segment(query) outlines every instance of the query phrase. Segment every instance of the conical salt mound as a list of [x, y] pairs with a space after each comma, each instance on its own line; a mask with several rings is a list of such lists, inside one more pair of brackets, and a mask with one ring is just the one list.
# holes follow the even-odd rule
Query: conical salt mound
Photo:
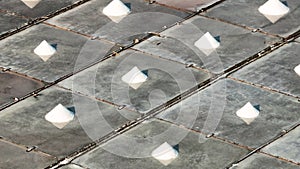
[[34, 49], [34, 53], [36, 54], [44, 60], [42, 61], [47, 61], [50, 57], [56, 53], [56, 49], [52, 46], [45, 40], [44, 40]]
[[199, 40], [194, 43], [194, 45], [198, 48], [204, 53], [208, 56], [209, 55], [217, 48], [220, 46], [220, 42], [219, 42], [208, 32], [204, 34]]
[[300, 64], [294, 68], [294, 70], [300, 77]]
[[114, 0], [108, 4], [103, 10], [103, 14], [107, 15], [108, 16], [122, 16], [126, 15], [130, 13], [130, 10], [122, 1], [118, 0]]
[[268, 0], [266, 3], [259, 7], [259, 12], [263, 14], [267, 19], [273, 23], [275, 23], [277, 21], [289, 12], [289, 8], [284, 4], [281, 1], [277, 0]]
[[259, 110], [258, 110], [249, 102], [240, 109], [236, 112], [237, 116], [239, 116], [245, 123], [249, 125], [251, 123], [259, 116]]
[[59, 104], [54, 108], [47, 114], [46, 113], [45, 119], [50, 122], [55, 126], [60, 129], [61, 129], [65, 126], [71, 121], [72, 121], [74, 117], [74, 113], [70, 111], [62, 105], [60, 104]]
[[30, 8], [34, 8], [41, 0], [21, 0], [22, 2]]
[[127, 73], [123, 76], [122, 77], [122, 81], [123, 81], [128, 84], [133, 88], [136, 89], [143, 83], [147, 80], [148, 76], [146, 75], [140, 70], [136, 67], [133, 68]]
[[170, 164], [173, 160], [177, 158], [178, 154], [178, 152], [171, 146], [166, 142], [164, 143], [157, 148], [151, 153], [152, 157], [153, 157], [159, 161], [166, 166]]

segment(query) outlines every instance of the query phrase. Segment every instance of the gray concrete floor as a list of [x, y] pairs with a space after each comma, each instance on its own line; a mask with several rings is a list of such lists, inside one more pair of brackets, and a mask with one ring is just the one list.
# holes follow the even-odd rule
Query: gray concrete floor
[[[165, 1], [127, 0], [122, 1], [131, 8], [131, 13], [118, 22], [114, 22], [102, 13], [103, 9], [111, 0], [69, 0], [59, 1], [43, 0], [31, 9], [19, 0], [0, 0], [0, 72], [0, 169], [34, 169], [46, 168], [77, 169], [159, 168], [256, 169], [293, 169], [300, 168], [300, 138], [299, 90], [300, 76], [295, 73], [294, 67], [300, 64], [299, 56], [300, 48], [299, 31], [300, 4], [298, 0], [286, 0], [291, 12], [273, 24], [256, 10], [267, 0], [252, 1], [248, 0], [211, 0], [189, 1], [169, 0]], [[44, 118], [59, 102], [75, 114], [75, 118], [60, 130]], [[164, 142], [168, 142], [178, 152], [178, 156], [167, 167], [151, 156], [151, 152]], [[148, 78], [135, 90], [122, 80], [123, 76], [136, 65]], [[220, 46], [207, 56], [194, 43], [208, 32], [219, 40]], [[45, 39], [58, 50], [49, 60], [44, 61], [32, 51]], [[245, 104], [250, 101], [259, 111], [259, 115], [248, 124], [235, 114]]]

